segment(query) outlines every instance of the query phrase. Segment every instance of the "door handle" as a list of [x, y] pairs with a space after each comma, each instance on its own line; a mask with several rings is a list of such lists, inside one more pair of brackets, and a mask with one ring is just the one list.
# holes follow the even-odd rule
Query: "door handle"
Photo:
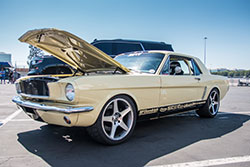
[[202, 78], [196, 77], [193, 79], [200, 81], [201, 79]]

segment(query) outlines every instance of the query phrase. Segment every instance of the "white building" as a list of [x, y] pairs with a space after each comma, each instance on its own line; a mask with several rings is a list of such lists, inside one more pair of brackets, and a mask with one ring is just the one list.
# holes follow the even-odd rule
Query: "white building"
[[11, 54], [6, 53], [2, 52], [0, 52], [0, 62], [9, 62], [11, 65]]

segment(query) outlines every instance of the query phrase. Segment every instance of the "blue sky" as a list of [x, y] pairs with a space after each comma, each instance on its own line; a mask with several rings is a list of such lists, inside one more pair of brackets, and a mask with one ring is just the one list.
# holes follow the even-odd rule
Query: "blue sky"
[[250, 0], [127, 0], [125, 1], [113, 0], [18, 0], [0, 0], [0, 52], [12, 53], [12, 62], [21, 65], [25, 64], [29, 51], [28, 45], [18, 41], [19, 37], [28, 30], [40, 28], [56, 28], [68, 31], [91, 43], [95, 38], [100, 39], [114, 39], [118, 38], [162, 41], [172, 44], [176, 52], [188, 54], [198, 57], [203, 61], [204, 49], [204, 37], [207, 36], [207, 68], [221, 68], [223, 67], [232, 69], [239, 68], [250, 69]]

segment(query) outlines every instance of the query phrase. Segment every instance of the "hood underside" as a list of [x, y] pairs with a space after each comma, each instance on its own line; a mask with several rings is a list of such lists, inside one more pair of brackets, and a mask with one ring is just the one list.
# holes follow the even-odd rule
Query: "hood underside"
[[83, 72], [88, 72], [108, 70], [112, 70], [119, 69], [125, 72], [129, 72], [129, 69], [126, 68], [106, 54], [92, 45], [76, 36], [68, 32], [60, 30], [54, 29], [39, 29], [33, 30], [27, 32], [19, 38], [20, 41], [27, 43], [43, 50], [49, 53], [73, 67], [75, 69], [77, 69]]

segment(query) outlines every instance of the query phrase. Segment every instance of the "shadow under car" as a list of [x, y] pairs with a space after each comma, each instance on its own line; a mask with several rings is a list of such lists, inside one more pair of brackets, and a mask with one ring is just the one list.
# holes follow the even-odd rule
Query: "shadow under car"
[[38, 129], [18, 134], [18, 141], [31, 153], [40, 157], [50, 165], [53, 166], [106, 166], [143, 166], [152, 160], [174, 152], [194, 143], [204, 140], [217, 138], [234, 131], [241, 127], [246, 122], [250, 119], [250, 115], [236, 114], [227, 113], [227, 119], [220, 119], [224, 114], [220, 114], [213, 119], [202, 119], [194, 115], [184, 116], [172, 116], [161, 119], [141, 122], [137, 123], [135, 130], [130, 140], [122, 144], [114, 146], [107, 146], [96, 143], [87, 135], [84, 128], [69, 128], [57, 126], [46, 125], [42, 126]]

